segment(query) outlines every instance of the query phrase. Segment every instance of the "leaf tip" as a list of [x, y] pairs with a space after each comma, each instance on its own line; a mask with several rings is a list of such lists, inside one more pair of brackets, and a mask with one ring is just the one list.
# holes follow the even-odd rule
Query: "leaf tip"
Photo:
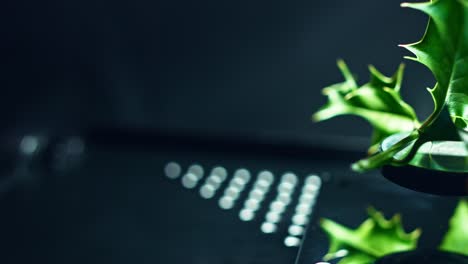
[[421, 236], [422, 232], [422, 229], [421, 228], [417, 228], [412, 232], [410, 234], [411, 238], [416, 239], [417, 239]]
[[402, 214], [398, 213], [394, 215], [393, 216], [391, 219], [391, 221], [395, 224], [401, 224], [402, 220], [401, 215]]
[[319, 115], [317, 114], [319, 113], [316, 113], [311, 116], [311, 120], [314, 122], [318, 122], [322, 120], [321, 119]]
[[367, 65], [369, 72], [370, 70], [370, 72], [375, 74], [375, 72], [379, 72], [378, 71], [374, 65], [370, 64]]
[[341, 72], [344, 72], [349, 71], [348, 67], [346, 63], [343, 59], [339, 58], [336, 60], [336, 64], [338, 68], [339, 68]]
[[427, 6], [431, 4], [433, 2], [431, 1], [429, 2], [415, 2], [417, 3], [404, 2], [400, 4], [400, 7], [405, 8], [410, 8], [422, 11], [426, 11]]
[[406, 59], [414, 61], [419, 62], [419, 59], [416, 57], [408, 56], [404, 56], [404, 59]]
[[361, 173], [365, 172], [365, 170], [363, 166], [361, 165], [359, 161], [357, 162], [356, 162], [352, 164], [351, 165], [350, 167], [352, 168], [350, 169], [356, 172]]
[[412, 53], [415, 57], [405, 56], [404, 57], [405, 59], [409, 59], [416, 60], [418, 59], [417, 54], [417, 49], [413, 46], [415, 46], [419, 43], [417, 41], [416, 43], [404, 44], [400, 44], [397, 46], [405, 49]]
[[400, 7], [405, 8], [410, 6], [410, 3], [406, 2], [404, 2], [400, 4]]
[[366, 210], [368, 215], [372, 218], [377, 218], [379, 214], [379, 212], [376, 208], [372, 206], [368, 206]]
[[324, 217], [320, 218], [318, 222], [320, 227], [327, 233], [328, 233], [328, 228], [327, 228], [330, 224], [332, 221], [326, 218], [322, 218]]

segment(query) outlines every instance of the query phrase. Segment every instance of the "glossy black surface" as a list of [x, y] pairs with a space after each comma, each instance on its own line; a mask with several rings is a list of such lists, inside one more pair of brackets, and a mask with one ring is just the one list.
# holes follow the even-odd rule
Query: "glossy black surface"
[[[336, 177], [334, 182], [324, 186], [317, 212], [317, 216], [328, 218], [353, 229], [359, 226], [367, 217], [366, 208], [372, 206], [384, 213], [387, 219], [396, 213], [401, 213], [404, 227], [407, 232], [419, 227], [422, 231], [418, 246], [424, 248], [437, 248], [448, 227], [448, 222], [458, 201], [457, 197], [445, 197], [416, 192], [390, 182], [381, 176], [378, 171], [364, 174], [355, 174], [343, 169]], [[328, 249], [328, 239], [325, 234], [318, 226], [318, 218], [316, 222], [310, 224], [301, 248], [297, 264], [305, 264], [319, 262]]]
[[71, 167], [57, 165], [59, 160], [68, 160], [63, 152], [57, 152], [63, 145], [60, 139], [50, 141], [38, 157], [27, 159], [22, 169], [5, 172], [5, 178], [14, 179], [14, 184], [0, 196], [0, 206], [3, 215], [0, 219], [1, 242], [3, 246], [2, 263], [188, 263], [293, 263], [297, 257], [298, 247], [286, 248], [284, 243], [293, 208], [289, 207], [275, 234], [264, 234], [259, 230], [267, 207], [276, 191], [271, 191], [257, 217], [251, 222], [241, 222], [238, 215], [243, 199], [239, 200], [234, 209], [225, 211], [219, 208], [217, 201], [221, 192], [213, 199], [207, 200], [201, 198], [197, 189], [190, 190], [183, 188], [179, 179], [171, 180], [164, 176], [163, 167], [170, 161], [178, 161], [185, 170], [190, 165], [196, 163], [203, 165], [208, 172], [214, 165], [223, 165], [231, 174], [235, 169], [244, 168], [251, 170], [254, 176], [261, 170], [270, 169], [277, 177], [290, 170], [301, 177], [313, 172], [326, 172], [335, 167], [339, 158], [335, 152], [320, 148], [292, 148], [285, 145], [273, 145], [198, 139], [194, 138], [153, 136], [140, 134], [117, 134], [93, 134], [83, 138], [85, 149], [78, 163]]
[[[8, 189], [1, 189], [0, 204], [4, 215], [0, 220], [1, 241], [3, 246], [3, 263], [253, 263], [309, 263], [320, 260], [327, 250], [328, 241], [317, 225], [319, 217], [327, 217], [349, 226], [356, 226], [365, 219], [365, 208], [371, 204], [388, 215], [401, 211], [406, 230], [423, 227], [423, 234], [420, 244], [425, 247], [436, 247], [447, 227], [448, 220], [456, 203], [456, 199], [423, 194], [408, 190], [389, 182], [377, 173], [357, 174], [351, 172], [348, 165], [361, 154], [347, 151], [332, 150], [325, 147], [281, 144], [262, 144], [246, 141], [213, 140], [193, 137], [153, 136], [149, 134], [112, 134], [98, 133], [84, 136], [85, 150], [77, 160], [63, 150], [65, 145], [61, 139], [51, 140], [39, 157], [25, 158], [15, 170], [2, 170], [3, 179], [15, 179]], [[266, 210], [264, 205], [252, 222], [239, 221], [240, 201], [233, 210], [222, 211], [217, 203], [220, 193], [212, 200], [201, 199], [197, 189], [187, 190], [181, 186], [180, 180], [170, 180], [163, 175], [163, 167], [170, 161], [178, 161], [184, 168], [197, 162], [208, 170], [217, 165], [223, 165], [230, 173], [239, 168], [247, 168], [255, 174], [264, 169], [270, 170], [277, 176], [290, 170], [302, 178], [311, 173], [319, 173], [323, 180], [323, 186], [299, 252], [298, 248], [286, 248], [284, 242], [294, 206], [288, 208], [275, 234], [263, 234], [259, 228]], [[270, 192], [267, 201], [271, 201], [274, 192]]]
[[404, 187], [417, 191], [422, 192], [439, 195], [456, 196], [468, 196], [468, 173], [439, 171], [433, 170], [408, 165], [400, 167], [390, 166], [384, 166], [381, 171], [383, 176], [389, 180]]
[[405, 252], [389, 255], [375, 262], [375, 264], [412, 264], [416, 263], [437, 264], [468, 264], [468, 257], [458, 254], [433, 250], [427, 250], [420, 250], [409, 252]]
[[[389, 180], [401, 186], [420, 192], [439, 195], [456, 196], [468, 196], [468, 173], [463, 170], [466, 158], [456, 147], [454, 150], [453, 145], [450, 147], [445, 147], [446, 154], [435, 150], [431, 154], [426, 154], [425, 163], [420, 162], [419, 166], [410, 165], [400, 166], [390, 166], [392, 165], [383, 166], [381, 170], [383, 176]], [[389, 148], [400, 140], [407, 136], [407, 133], [399, 133], [386, 138], [381, 145], [381, 150], [385, 150]], [[443, 164], [444, 170], [440, 170], [434, 165], [437, 165], [437, 160], [445, 160]], [[464, 149], [465, 144], [459, 141]], [[432, 154], [434, 161], [430, 162], [433, 159], [429, 158]], [[455, 135], [456, 139], [459, 136]], [[435, 168], [429, 167], [434, 166]]]

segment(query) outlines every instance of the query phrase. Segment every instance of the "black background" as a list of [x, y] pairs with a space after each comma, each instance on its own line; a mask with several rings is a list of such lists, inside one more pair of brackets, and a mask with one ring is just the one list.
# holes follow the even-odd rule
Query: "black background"
[[[212, 0], [196, 1], [101, 0], [97, 1], [19, 1], [6, 1], [0, 11], [2, 29], [1, 48], [2, 67], [0, 85], [4, 91], [0, 97], [2, 131], [80, 131], [84, 128], [111, 125], [201, 132], [258, 134], [269, 133], [283, 133], [295, 137], [303, 137], [326, 133], [334, 135], [367, 136], [371, 129], [359, 118], [342, 118], [319, 124], [312, 124], [309, 116], [327, 100], [320, 93], [320, 88], [343, 80], [335, 65], [336, 58], [344, 58], [362, 83], [367, 81], [367, 64], [374, 64], [389, 76], [408, 53], [396, 44], [413, 42], [421, 38], [428, 18], [414, 10], [399, 8], [400, 1], [373, 1], [369, 0], [347, 1], [306, 1], [302, 0], [282, 1], [216, 1]], [[416, 109], [422, 119], [432, 110], [432, 101], [424, 88], [434, 84], [433, 77], [425, 67], [409, 60], [402, 94]]]
[[[337, 58], [344, 58], [362, 83], [367, 81], [367, 64], [374, 64], [385, 73], [392, 74], [407, 53], [396, 45], [416, 41], [423, 35], [427, 19], [422, 13], [399, 8], [400, 1], [342, 0], [314, 1], [299, 0], [177, 1], [122, 0], [40, 1], [10, 0], [0, 5], [0, 88], [0, 133], [78, 133], [92, 127], [114, 126], [196, 133], [257, 135], [284, 134], [293, 138], [306, 138], [321, 135], [367, 136], [371, 130], [365, 122], [353, 116], [316, 124], [310, 121], [311, 114], [327, 101], [319, 91], [325, 86], [342, 80], [335, 64]], [[296, 249], [287, 251], [281, 244], [286, 233], [269, 240], [259, 232], [258, 222], [243, 226], [236, 219], [238, 211], [225, 213], [216, 209], [216, 203], [194, 199], [197, 192], [184, 190], [178, 184], [165, 181], [161, 173], [162, 166], [169, 160], [183, 161], [185, 165], [199, 162], [210, 168], [216, 164], [229, 165], [230, 171], [244, 166], [253, 170], [272, 169], [278, 175], [291, 169], [302, 177], [311, 172], [326, 172], [331, 169], [338, 191], [327, 192], [320, 201], [324, 215], [351, 227], [363, 220], [365, 206], [372, 204], [387, 212], [402, 211], [413, 228], [421, 219], [398, 205], [401, 188], [380, 179], [376, 184], [368, 182], [369, 189], [377, 187], [374, 193], [362, 187], [353, 182], [349, 179], [361, 179], [347, 168], [355, 158], [344, 152], [332, 152], [330, 160], [321, 160], [323, 149], [309, 149], [315, 155], [300, 158], [281, 152], [274, 158], [253, 154], [251, 147], [229, 159], [227, 149], [204, 156], [200, 149], [184, 146], [192, 151], [169, 152], [163, 149], [154, 157], [144, 137], [142, 151], [133, 152], [117, 144], [114, 149], [89, 148], [79, 169], [71, 172], [47, 172], [34, 168], [23, 173], [20, 185], [0, 200], [6, 216], [2, 221], [7, 263], [26, 263], [43, 260], [49, 263], [126, 263], [131, 262], [154, 263], [153, 259], [189, 258], [201, 247], [198, 263], [247, 263], [246, 259], [256, 259], [258, 263], [286, 262], [295, 258]], [[413, 62], [408, 62], [403, 95], [416, 109], [421, 119], [432, 111], [432, 102], [425, 88], [434, 84], [433, 77], [427, 69]], [[438, 223], [427, 221], [436, 231], [445, 230], [447, 215], [438, 213], [429, 202], [417, 203], [417, 198], [432, 200], [430, 196], [411, 192], [413, 205], [444, 218]], [[225, 238], [236, 247], [212, 247], [218, 240], [198, 240], [210, 230], [216, 239], [219, 231], [212, 226], [227, 229]], [[171, 222], [184, 227], [178, 231], [191, 230], [189, 215], [198, 221], [194, 233], [179, 250], [176, 243], [187, 235], [168, 228]], [[321, 248], [316, 256], [322, 256], [326, 241], [316, 242]], [[377, 188], [391, 187], [392, 196]], [[166, 240], [161, 240], [163, 230], [172, 235]], [[335, 159], [341, 157], [346, 160], [338, 164]], [[223, 250], [214, 255], [211, 248]], [[385, 207], [389, 201], [397, 207]]]

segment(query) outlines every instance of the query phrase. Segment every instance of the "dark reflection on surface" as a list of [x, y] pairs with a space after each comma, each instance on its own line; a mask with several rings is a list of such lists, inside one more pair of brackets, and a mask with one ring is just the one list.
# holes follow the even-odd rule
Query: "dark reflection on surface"
[[433, 250], [416, 250], [418, 251], [399, 253], [393, 254], [382, 258], [375, 262], [375, 264], [414, 264], [418, 263], [431, 264], [468, 264], [468, 256], [452, 253]]

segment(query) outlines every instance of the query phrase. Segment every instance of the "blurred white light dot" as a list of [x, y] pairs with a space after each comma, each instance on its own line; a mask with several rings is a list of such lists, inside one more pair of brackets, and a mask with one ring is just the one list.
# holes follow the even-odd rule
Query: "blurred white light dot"
[[276, 224], [268, 222], [263, 222], [261, 226], [261, 231], [268, 234], [270, 233], [274, 233], [275, 232], [277, 228]]
[[305, 181], [305, 184], [310, 185], [315, 185], [320, 186], [321, 184], [321, 180], [319, 176], [315, 175], [311, 175], [307, 177]]
[[209, 184], [204, 184], [200, 189], [200, 194], [202, 198], [208, 199], [212, 198], [215, 194], [216, 189], [211, 185]]
[[239, 188], [238, 187], [229, 185], [225, 190], [224, 192], [227, 194], [236, 193], [240, 193], [242, 190]]
[[33, 153], [38, 149], [39, 145], [39, 141], [37, 137], [33, 136], [26, 136], [22, 138], [19, 148], [23, 154], [28, 154], [28, 155]]
[[237, 178], [233, 178], [229, 183], [229, 186], [232, 187], [236, 188], [237, 189], [241, 192], [245, 187], [245, 184], [242, 179]]
[[287, 205], [291, 202], [291, 198], [292, 199], [290, 194], [288, 193], [280, 193], [277, 197], [276, 199], [279, 201], [280, 201], [286, 205]]
[[166, 177], [167, 177], [171, 179], [175, 179], [179, 177], [181, 173], [182, 170], [180, 165], [178, 163], [174, 162], [170, 162], [165, 166], [164, 170]]
[[279, 213], [270, 211], [271, 212], [268, 212], [265, 216], [266, 221], [272, 223], [278, 223], [281, 219], [281, 215]]
[[309, 215], [312, 211], [312, 209], [311, 205], [307, 204], [301, 204], [301, 203], [297, 205], [295, 210], [296, 212], [296, 213], [305, 215]]
[[246, 208], [254, 211], [259, 209], [260, 205], [260, 201], [253, 199], [247, 199], [244, 203], [244, 207]]
[[227, 197], [225, 196], [221, 198], [218, 203], [221, 208], [224, 209], [229, 209], [233, 208], [234, 204], [234, 200], [230, 197]]
[[221, 180], [218, 175], [213, 175], [209, 176], [206, 180], [206, 183], [211, 185], [216, 189], [218, 189], [220, 186], [222, 181]]
[[301, 241], [299, 238], [291, 236], [287, 236], [284, 241], [285, 246], [290, 247], [298, 247], [300, 245], [300, 241]]
[[182, 180], [182, 185], [186, 188], [190, 189], [194, 188], [197, 184], [198, 180], [197, 176], [196, 176], [192, 173], [188, 173], [183, 176], [181, 182]]
[[290, 225], [288, 229], [288, 233], [293, 236], [301, 236], [304, 232], [304, 227], [299, 225]]
[[312, 184], [306, 184], [305, 186], [304, 184], [304, 188], [303, 186], [302, 192], [306, 193], [315, 194], [318, 192], [319, 188], [319, 186]]
[[308, 217], [304, 215], [300, 214], [295, 214], [292, 218], [292, 222], [296, 225], [303, 225], [307, 224], [308, 220]]
[[309, 207], [311, 212], [313, 211], [313, 207], [314, 207], [316, 201], [314, 200], [310, 201], [304, 202], [299, 202], [298, 205], [306, 206]]
[[264, 193], [267, 193], [269, 189], [269, 186], [260, 185], [254, 184], [253, 188], [256, 190], [260, 191]]
[[229, 197], [234, 200], [235, 200], [239, 197], [240, 193], [240, 190], [238, 188], [231, 186], [230, 186], [224, 191], [224, 195], [227, 197]]
[[255, 182], [255, 186], [259, 186], [261, 187], [268, 188], [271, 184], [272, 183], [268, 181], [263, 179], [259, 179]]
[[285, 173], [282, 177], [282, 181], [285, 182], [291, 183], [292, 185], [296, 185], [298, 180], [297, 176], [295, 174], [291, 173]]
[[284, 182], [283, 182], [278, 185], [277, 189], [279, 193], [289, 193], [289, 194], [293, 193], [294, 189], [294, 185], [290, 184], [292, 183]]
[[221, 181], [221, 182], [225, 180], [227, 176], [227, 170], [223, 167], [218, 166], [218, 167], [213, 168], [211, 172], [211, 175], [215, 175], [219, 177]]
[[199, 179], [203, 178], [204, 171], [203, 167], [197, 164], [193, 164], [195, 165], [191, 165], [188, 169], [188, 173], [192, 173], [193, 174]]
[[317, 196], [313, 195], [307, 193], [303, 193], [299, 198], [299, 202], [302, 204], [307, 204], [309, 205], [314, 204], [316, 197]]
[[249, 194], [249, 198], [254, 199], [258, 201], [262, 201], [264, 198], [264, 192], [261, 191], [257, 189], [252, 189], [254, 190], [251, 190]]
[[242, 209], [239, 213], [239, 218], [243, 221], [249, 221], [253, 220], [255, 215], [254, 211], [247, 209]]
[[247, 182], [242, 178], [238, 177], [234, 177], [231, 181], [231, 183], [229, 184], [236, 186], [243, 186], [247, 184]]
[[242, 179], [246, 183], [250, 181], [251, 176], [250, 172], [246, 169], [239, 169], [234, 173], [234, 177]]
[[259, 181], [261, 179], [266, 181], [270, 183], [271, 184], [274, 180], [274, 175], [269, 171], [263, 171], [259, 173], [258, 177]]
[[285, 211], [286, 205], [283, 203], [279, 201], [275, 201], [277, 200], [273, 201], [270, 205], [270, 210], [278, 213], [281, 213]]

